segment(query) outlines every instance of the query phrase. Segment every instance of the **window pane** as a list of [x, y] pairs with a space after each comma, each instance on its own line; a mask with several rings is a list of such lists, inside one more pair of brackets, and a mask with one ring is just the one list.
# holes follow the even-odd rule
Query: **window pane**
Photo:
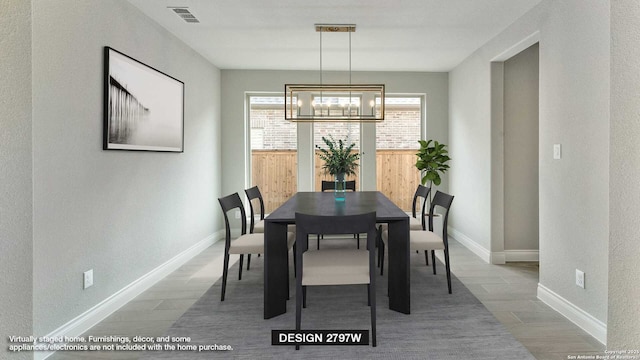
[[421, 138], [421, 97], [385, 97], [385, 120], [376, 125], [376, 147], [377, 189], [383, 193], [403, 210], [410, 211], [415, 190], [420, 182], [420, 175], [415, 166], [416, 158], [416, 153], [419, 148], [418, 142]]
[[297, 132], [295, 123], [284, 120], [284, 96], [250, 96], [250, 110], [251, 170], [252, 185], [259, 187], [265, 203], [265, 212], [270, 213], [295, 194], [297, 190]]
[[[359, 152], [360, 140], [360, 128], [359, 123], [333, 122], [315, 122], [313, 126], [314, 128], [314, 145], [320, 146], [325, 149], [327, 148], [326, 144], [323, 142], [322, 137], [327, 137], [331, 134], [337, 143], [341, 138], [347, 146], [355, 142], [354, 150]], [[318, 155], [319, 152], [316, 147], [315, 156], [315, 191], [321, 191], [321, 184], [322, 180], [329, 181], [335, 181], [334, 177], [325, 173], [323, 169], [324, 161], [320, 159]], [[356, 175], [347, 176], [345, 180], [356, 180], [356, 189], [360, 189], [359, 178], [359, 168]]]

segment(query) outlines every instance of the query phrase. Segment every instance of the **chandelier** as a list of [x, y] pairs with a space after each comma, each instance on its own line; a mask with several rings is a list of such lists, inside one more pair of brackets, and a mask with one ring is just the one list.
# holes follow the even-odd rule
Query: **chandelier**
[[[384, 120], [385, 84], [351, 84], [351, 33], [355, 31], [355, 25], [349, 24], [316, 24], [315, 29], [320, 35], [320, 84], [285, 84], [285, 119], [294, 122], [378, 122]], [[338, 84], [324, 84], [322, 80], [322, 32], [346, 32], [349, 36], [349, 78], [348, 83]]]

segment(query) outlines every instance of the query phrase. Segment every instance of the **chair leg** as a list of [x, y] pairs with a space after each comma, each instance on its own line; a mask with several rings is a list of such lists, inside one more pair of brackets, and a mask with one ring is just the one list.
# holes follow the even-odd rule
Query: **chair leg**
[[294, 278], [298, 277], [297, 276], [296, 254], [297, 252], [296, 248], [296, 244], [294, 242], [293, 249], [293, 255], [294, 273]]
[[248, 254], [247, 257], [247, 271], [249, 271], [250, 267], [251, 254]]
[[306, 303], [307, 287], [305, 286], [303, 286], [302, 289], [303, 308], [306, 308]]
[[[301, 291], [304, 294], [304, 287], [302, 287], [300, 278], [296, 282], [296, 330], [300, 330], [301, 324], [301, 313], [303, 302], [304, 295], [302, 296], [300, 296]], [[296, 350], [299, 350], [299, 345], [296, 345]]]
[[375, 290], [375, 286], [373, 287], [369, 286], [368, 290], [369, 294], [370, 301], [371, 315], [371, 325], [372, 331], [371, 336], [372, 342], [372, 346], [375, 347], [377, 346], [376, 341], [377, 338], [376, 333], [376, 305]]
[[287, 296], [287, 300], [290, 300], [290, 288], [288, 274], [289, 276], [289, 260], [288, 253], [287, 251], [286, 261], [287, 275], [286, 280]]
[[381, 244], [382, 242], [381, 235], [381, 230], [378, 228], [375, 244], [375, 245], [377, 252], [377, 267], [380, 267]]
[[239, 269], [239, 276], [238, 280], [241, 280], [242, 274], [243, 262], [244, 254], [241, 254], [240, 257], [240, 261], [239, 259], [240, 264]]
[[225, 253], [223, 267], [223, 277], [221, 295], [221, 301], [224, 301], [226, 288], [227, 277], [228, 273], [229, 255], [228, 253]]
[[448, 248], [446, 248], [444, 249], [445, 261], [446, 273], [447, 277], [448, 289], [449, 294], [452, 294], [451, 281], [450, 267], [449, 260], [449, 253]]
[[360, 249], [360, 234], [356, 234], [357, 242], [357, 249]]
[[381, 242], [381, 252], [380, 269], [381, 269], [380, 274], [382, 277], [384, 270], [384, 261], [385, 249], [386, 247], [384, 243], [385, 242]]
[[428, 252], [429, 252], [428, 250], [424, 250], [425, 259], [426, 265], [427, 266], [429, 265], [428, 260]]
[[435, 254], [435, 250], [431, 250], [432, 260], [433, 274], [436, 275], [436, 265]]
[[367, 284], [367, 288], [368, 304], [366, 305], [371, 306], [371, 299], [370, 284]]

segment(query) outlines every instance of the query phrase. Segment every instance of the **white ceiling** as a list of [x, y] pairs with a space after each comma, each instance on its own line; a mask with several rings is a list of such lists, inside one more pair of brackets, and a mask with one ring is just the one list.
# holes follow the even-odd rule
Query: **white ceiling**
[[[477, 49], [538, 4], [541, 0], [276, 0], [127, 0], [221, 69], [251, 69], [318, 70], [320, 66], [320, 36], [313, 26], [317, 23], [336, 24], [356, 24], [356, 32], [351, 34], [352, 71], [449, 71]], [[349, 33], [323, 33], [322, 48], [323, 70], [349, 70]], [[168, 6], [185, 6], [201, 21], [197, 24], [187, 23], [172, 11]]]

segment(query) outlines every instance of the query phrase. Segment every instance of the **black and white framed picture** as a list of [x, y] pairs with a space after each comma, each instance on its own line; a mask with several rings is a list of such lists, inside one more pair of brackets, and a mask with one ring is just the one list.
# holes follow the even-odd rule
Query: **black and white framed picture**
[[184, 152], [184, 83], [172, 77], [109, 47], [104, 47], [105, 70], [104, 75], [104, 123], [103, 150], [130, 150]]

